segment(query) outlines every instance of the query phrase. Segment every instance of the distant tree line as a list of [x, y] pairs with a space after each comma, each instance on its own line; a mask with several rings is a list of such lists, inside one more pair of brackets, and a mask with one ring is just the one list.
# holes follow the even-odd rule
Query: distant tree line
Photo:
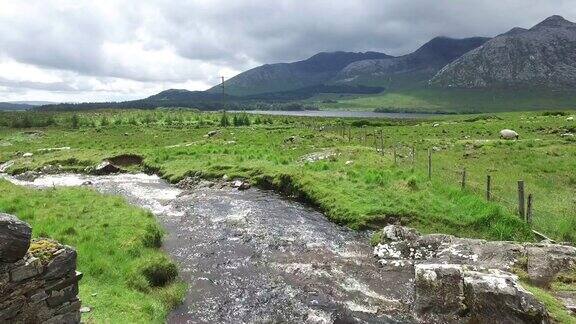
[[288, 111], [311, 110], [318, 110], [318, 107], [312, 104], [299, 102], [236, 102], [214, 101], [184, 102], [172, 101], [159, 101], [139, 100], [137, 101], [115, 102], [81, 103], [66, 103], [40, 106], [35, 110], [42, 111], [77, 111], [107, 109], [142, 109], [147, 110], [159, 108], [185, 108], [196, 109], [204, 111], [212, 111], [227, 110], [231, 111], [254, 110], [279, 110]]

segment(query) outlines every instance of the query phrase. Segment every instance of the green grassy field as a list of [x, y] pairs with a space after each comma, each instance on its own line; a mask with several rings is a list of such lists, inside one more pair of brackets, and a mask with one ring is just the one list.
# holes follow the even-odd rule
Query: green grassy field
[[[378, 95], [355, 96], [351, 98], [325, 95], [310, 99], [322, 109], [333, 110], [337, 109], [356, 110], [367, 110], [371, 111], [378, 109], [395, 111], [470, 113], [516, 111], [526, 111], [548, 109], [576, 109], [576, 92], [561, 91], [557, 92], [550, 91], [528, 90], [521, 91], [499, 90], [437, 89], [421, 88], [417, 89], [391, 90]], [[327, 99], [332, 99], [338, 102], [326, 102]]]
[[[170, 181], [175, 182], [189, 175], [198, 174], [208, 178], [227, 176], [244, 178], [261, 187], [272, 188], [316, 206], [335, 222], [355, 228], [379, 228], [389, 222], [398, 222], [415, 227], [426, 233], [437, 232], [488, 239], [529, 241], [534, 239], [531, 228], [538, 230], [559, 241], [576, 242], [576, 139], [560, 135], [567, 132], [576, 133], [576, 121], [569, 120], [570, 113], [515, 112], [490, 115], [440, 116], [430, 120], [407, 121], [250, 116], [228, 114], [230, 126], [221, 127], [222, 114], [171, 110], [133, 111], [97, 111], [78, 114], [66, 113], [0, 113], [0, 162], [11, 161], [15, 163], [6, 171], [13, 173], [39, 169], [47, 165], [60, 165], [62, 170], [81, 172], [107, 158], [126, 153], [142, 155], [145, 165], [135, 169], [158, 173]], [[168, 310], [181, 296], [183, 287], [176, 283], [164, 288], [150, 288], [138, 270], [162, 256], [160, 252], [146, 243], [147, 232], [157, 226], [150, 214], [128, 206], [119, 198], [99, 195], [87, 189], [27, 190], [0, 181], [0, 210], [16, 214], [33, 225], [36, 236], [50, 236], [79, 249], [79, 270], [85, 272], [80, 294], [86, 304], [94, 306], [93, 319], [111, 321], [124, 317], [127, 309], [135, 321], [162, 320]], [[531, 226], [517, 216], [517, 182], [520, 178], [526, 182], [526, 192], [534, 195], [534, 220]], [[498, 131], [504, 128], [512, 128], [520, 133], [520, 141], [507, 141], [498, 139]], [[485, 179], [491, 174], [493, 201], [485, 200]], [[432, 180], [428, 179], [427, 150], [432, 150]], [[467, 169], [466, 188], [461, 189], [461, 169]], [[205, 136], [211, 130], [219, 130], [216, 136]], [[322, 155], [327, 158], [314, 161], [306, 160]], [[45, 150], [68, 146], [70, 150]], [[22, 157], [25, 152], [33, 153], [33, 157]], [[85, 208], [88, 203], [99, 208]]]
[[[159, 250], [162, 230], [158, 226], [153, 215], [143, 210], [128, 205], [122, 198], [102, 195], [88, 189], [74, 188], [39, 190], [28, 189], [14, 185], [4, 180], [0, 180], [0, 210], [14, 214], [33, 226], [33, 237], [51, 237], [78, 250], [78, 270], [85, 274], [80, 283], [80, 295], [83, 305], [91, 307], [91, 312], [82, 315], [83, 322], [114, 323], [163, 323], [168, 311], [182, 300], [185, 290], [185, 284], [174, 281], [176, 266]], [[150, 283], [164, 271], [172, 274], [171, 281], [162, 287], [152, 287]]]
[[[574, 122], [566, 121], [566, 116], [544, 116], [540, 113], [518, 113], [500, 114], [494, 118], [484, 116], [442, 117], [434, 128], [435, 121], [372, 121], [251, 116], [252, 126], [219, 127], [221, 113], [198, 113], [187, 111], [128, 111], [124, 112], [94, 112], [80, 115], [78, 129], [70, 129], [71, 114], [54, 115], [57, 125], [39, 129], [40, 133], [29, 133], [30, 129], [3, 128], [1, 132], [0, 161], [15, 160], [9, 172], [16, 173], [50, 164], [77, 171], [117, 154], [131, 153], [143, 155], [147, 169], [156, 171], [172, 182], [197, 172], [209, 177], [229, 176], [246, 178], [258, 184], [283, 190], [317, 206], [332, 220], [356, 228], [373, 227], [393, 219], [415, 226], [426, 232], [438, 231], [455, 234], [496, 239], [530, 239], [528, 228], [515, 216], [516, 184], [520, 178], [526, 182], [527, 192], [535, 195], [533, 227], [558, 240], [576, 242], [576, 216], [574, 198], [576, 151], [573, 138], [559, 136], [563, 132], [576, 130]], [[482, 185], [487, 174], [491, 174], [493, 181], [493, 194], [499, 201], [485, 202]], [[514, 128], [522, 135], [520, 141], [500, 141], [497, 132], [503, 128]], [[311, 163], [301, 162], [306, 153], [333, 152], [332, 158]], [[427, 179], [426, 151], [434, 147], [432, 182]], [[459, 170], [467, 168], [468, 190], [459, 189]], [[384, 134], [382, 155], [374, 149], [374, 142], [380, 131]], [[69, 146], [71, 150], [57, 151], [37, 151], [41, 148]], [[352, 140], [340, 134], [342, 122], [352, 133]], [[394, 166], [392, 151], [394, 145], [401, 156]], [[220, 134], [210, 138], [204, 136], [209, 130], [220, 129]], [[415, 146], [416, 158], [413, 167], [409, 152], [411, 146]], [[35, 152], [32, 158], [24, 158], [16, 152]], [[284, 142], [289, 136], [295, 136], [295, 142]]]

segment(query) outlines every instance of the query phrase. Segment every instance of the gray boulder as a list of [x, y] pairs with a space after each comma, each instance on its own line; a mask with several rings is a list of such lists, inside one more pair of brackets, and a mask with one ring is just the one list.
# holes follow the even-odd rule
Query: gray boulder
[[576, 247], [553, 244], [534, 244], [526, 246], [526, 271], [531, 281], [536, 284], [542, 286], [546, 286], [560, 272], [567, 270], [576, 268]]
[[41, 176], [41, 173], [36, 171], [28, 171], [21, 173], [14, 176], [17, 179], [23, 181], [27, 181], [31, 182]]
[[415, 267], [414, 311], [421, 320], [432, 322], [445, 321], [456, 321], [466, 312], [467, 308], [464, 302], [464, 284], [462, 271], [462, 267], [458, 265], [448, 264], [422, 264]]
[[420, 264], [415, 266], [415, 285], [413, 310], [419, 322], [432, 323], [460, 323], [464, 322], [481, 323], [545, 323], [549, 322], [548, 314], [543, 304], [538, 301], [535, 297], [520, 286], [515, 275], [497, 270], [480, 269], [464, 265], [446, 264]]
[[98, 165], [93, 169], [93, 173], [97, 175], [106, 175], [120, 172], [122, 170], [121, 169], [108, 161], [104, 161]]
[[237, 188], [239, 190], [246, 190], [250, 188], [251, 186], [248, 182], [240, 180], [236, 180], [232, 182], [231, 185], [233, 188]]
[[549, 323], [550, 321], [548, 314], [544, 305], [535, 298], [532, 294], [528, 292], [519, 285], [516, 276], [500, 271], [483, 272], [471, 271], [464, 271], [464, 277], [465, 301], [469, 312], [470, 322], [483, 323]]
[[31, 235], [32, 231], [30, 226], [26, 223], [13, 216], [8, 214], [0, 213], [0, 262], [5, 263], [13, 263], [23, 258], [28, 250], [30, 243]]
[[374, 255], [380, 259], [380, 264], [390, 264], [390, 260], [400, 260], [402, 264], [420, 262], [469, 265], [506, 271], [511, 271], [515, 268], [525, 271], [532, 283], [545, 287], [559, 272], [569, 270], [576, 267], [576, 247], [566, 245], [533, 243], [521, 243], [502, 241], [489, 241], [478, 239], [459, 238], [449, 235], [437, 234], [421, 235], [413, 229], [395, 225], [388, 225], [382, 231], [382, 242], [374, 248]]
[[219, 133], [219, 131], [215, 130], [211, 131], [210, 131], [204, 136], [207, 137], [213, 137], [218, 135]]

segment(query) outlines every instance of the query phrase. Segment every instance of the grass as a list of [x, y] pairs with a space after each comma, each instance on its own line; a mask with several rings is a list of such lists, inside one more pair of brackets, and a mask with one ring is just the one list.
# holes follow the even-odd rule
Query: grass
[[[576, 242], [576, 216], [574, 196], [576, 150], [572, 139], [559, 137], [561, 133], [574, 129], [573, 123], [566, 120], [567, 116], [527, 112], [469, 116], [444, 116], [432, 121], [348, 120], [313, 118], [251, 116], [252, 125], [248, 126], [219, 128], [221, 113], [158, 110], [152, 111], [93, 112], [81, 114], [79, 129], [70, 129], [71, 114], [61, 113], [50, 117], [56, 121], [54, 126], [37, 128], [35, 133], [27, 129], [0, 128], [0, 141], [11, 145], [0, 146], [0, 161], [14, 160], [15, 164], [7, 171], [15, 173], [48, 165], [61, 165], [64, 170], [81, 171], [105, 158], [125, 153], [142, 155], [148, 169], [156, 171], [171, 181], [177, 181], [188, 175], [199, 173], [206, 177], [242, 177], [262, 186], [274, 188], [316, 205], [333, 221], [355, 228], [377, 227], [390, 220], [397, 220], [426, 232], [438, 232], [491, 239], [528, 240], [532, 238], [528, 226], [516, 217], [516, 181], [523, 178], [528, 192], [534, 195], [534, 228], [558, 240]], [[301, 162], [303, 155], [332, 149], [335, 153], [334, 158], [308, 163]], [[520, 141], [500, 141], [497, 134], [501, 128], [514, 128], [522, 135]], [[485, 202], [483, 190], [486, 174], [492, 174], [494, 202]], [[432, 181], [427, 180], [426, 150], [434, 148]], [[459, 188], [461, 168], [467, 168], [468, 183], [466, 191]], [[381, 130], [384, 135], [384, 152], [380, 155], [374, 148]], [[38, 151], [38, 149], [69, 146], [71, 150], [55, 151]], [[416, 158], [413, 166], [410, 154], [410, 146], [415, 146]], [[394, 166], [392, 151], [393, 145], [400, 156]], [[33, 152], [34, 156], [26, 159], [16, 152]], [[221, 129], [217, 136], [205, 137], [213, 129]], [[346, 137], [340, 133], [342, 122], [346, 127]], [[296, 141], [284, 141], [294, 135]], [[348, 142], [348, 130], [353, 138]]]
[[[350, 98], [340, 98], [336, 95], [319, 97], [318, 105], [323, 109], [370, 110], [380, 109], [394, 111], [435, 112], [466, 113], [493, 112], [522, 111], [549, 109], [576, 109], [576, 92], [566, 91], [522, 90], [513, 91], [509, 90], [446, 89], [419, 88], [417, 89], [401, 89], [385, 91], [381, 94], [376, 95], [358, 96]], [[326, 102], [326, 99], [335, 99], [336, 103]]]
[[522, 286], [536, 297], [540, 301], [544, 304], [550, 316], [554, 323], [575, 324], [576, 322], [576, 316], [572, 315], [564, 306], [561, 302], [552, 295], [549, 291], [530, 285], [526, 283], [523, 283]]
[[[78, 270], [85, 274], [80, 283], [80, 295], [83, 305], [91, 307], [91, 312], [83, 315], [83, 322], [116, 323], [122, 322], [137, 323], [162, 323], [170, 310], [181, 301], [185, 292], [185, 285], [175, 280], [175, 265], [169, 261], [159, 248], [159, 239], [161, 231], [150, 213], [129, 205], [119, 197], [102, 195], [88, 189], [74, 188], [35, 190], [21, 187], [11, 184], [4, 180], [0, 180], [0, 210], [17, 216], [32, 225], [34, 237], [48, 237], [75, 248], [78, 253]], [[51, 241], [39, 240], [31, 245], [31, 252], [37, 254], [50, 247]]]
[[[440, 232], [459, 236], [501, 240], [532, 241], [531, 227], [559, 241], [576, 243], [576, 172], [576, 139], [560, 135], [567, 132], [576, 133], [576, 123], [567, 119], [575, 113], [568, 111], [494, 113], [487, 115], [437, 116], [432, 119], [407, 121], [249, 116], [250, 125], [219, 127], [223, 114], [165, 110], [133, 111], [96, 111], [76, 114], [78, 125], [72, 125], [73, 113], [5, 113], [0, 115], [0, 161], [15, 161], [7, 172], [14, 173], [39, 169], [47, 165], [59, 165], [62, 170], [81, 172], [107, 158], [123, 154], [135, 154], [143, 157], [145, 165], [131, 169], [153, 171], [174, 182], [195, 173], [208, 178], [227, 176], [244, 178], [263, 188], [271, 188], [316, 206], [335, 222], [354, 228], [379, 228], [390, 221], [412, 226], [424, 233]], [[143, 211], [129, 207], [119, 198], [99, 195], [87, 189], [66, 189], [35, 191], [20, 188], [1, 182], [0, 210], [15, 213], [32, 224], [37, 236], [48, 236], [79, 248], [79, 270], [86, 272], [80, 291], [85, 303], [94, 307], [93, 317], [98, 320], [162, 321], [168, 310], [181, 296], [183, 289], [179, 283], [157, 288], [175, 277], [175, 268], [156, 248], [162, 239], [153, 218]], [[533, 225], [528, 225], [517, 216], [517, 182], [525, 180], [526, 191], [534, 196]], [[504, 141], [497, 137], [502, 128], [512, 128], [520, 133], [519, 141]], [[492, 177], [492, 201], [485, 200], [485, 181], [488, 174]], [[427, 151], [432, 150], [432, 180], [427, 175]], [[461, 169], [467, 169], [466, 188], [461, 188]], [[305, 159], [319, 154], [328, 157], [311, 162]], [[43, 150], [56, 147], [70, 147], [70, 150]], [[206, 136], [211, 130], [220, 130], [216, 136]], [[33, 157], [23, 157], [24, 151], [33, 153]], [[21, 128], [21, 123], [23, 119], [29, 127]]]

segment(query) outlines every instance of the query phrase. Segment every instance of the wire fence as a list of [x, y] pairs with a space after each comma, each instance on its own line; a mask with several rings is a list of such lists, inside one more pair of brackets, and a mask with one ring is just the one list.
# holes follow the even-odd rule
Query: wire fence
[[[444, 184], [458, 186], [463, 190], [484, 197], [487, 201], [496, 202], [509, 212], [516, 215], [531, 226], [535, 217], [545, 217], [550, 212], [535, 204], [533, 193], [526, 191], [526, 185], [523, 180], [519, 180], [515, 183], [500, 183], [494, 174], [487, 172], [483, 174], [472, 173], [464, 167], [446, 165], [445, 161], [436, 161], [435, 156], [443, 150], [430, 145], [429, 149], [423, 149], [421, 143], [416, 144], [404, 143], [389, 143], [382, 129], [373, 128], [349, 127], [338, 125], [323, 129], [334, 134], [339, 141], [347, 142], [353, 145], [359, 145], [373, 148], [380, 154], [388, 157], [393, 164], [400, 167], [405, 166], [420, 170], [426, 170], [430, 181], [439, 181]], [[543, 238], [550, 239], [541, 233], [533, 231]]]

